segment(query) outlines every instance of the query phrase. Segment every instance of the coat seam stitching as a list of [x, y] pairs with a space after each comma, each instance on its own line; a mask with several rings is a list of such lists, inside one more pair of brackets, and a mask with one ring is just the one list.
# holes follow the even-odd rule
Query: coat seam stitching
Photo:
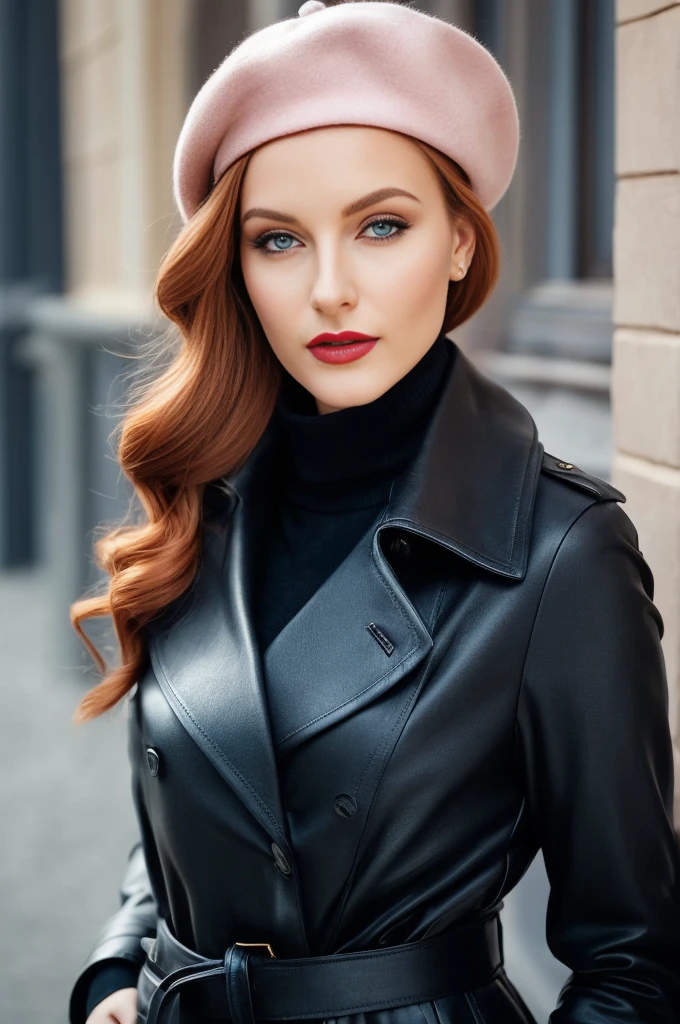
[[333, 714], [353, 701], [367, 693], [400, 667], [410, 656], [417, 649], [415, 644], [396, 665], [392, 666], [377, 679], [362, 690], [352, 696], [334, 707], [285, 735], [278, 742], [279, 745], [304, 730]]
[[409, 618], [404, 612], [393, 588], [388, 579], [378, 570], [373, 556], [370, 563], [373, 571], [381, 584], [387, 591], [389, 599], [404, 621], [411, 637], [416, 641], [397, 664], [389, 667], [381, 676], [366, 687], [346, 700], [288, 733], [279, 740], [277, 745], [280, 745], [302, 731], [332, 715], [365, 694], [378, 685], [388, 676], [401, 667], [417, 648], [418, 635]]
[[154, 643], [154, 650], [167, 685], [187, 716], [204, 739], [226, 765], [230, 768], [252, 796], [267, 818], [274, 826], [278, 835], [283, 838], [287, 846], [287, 839], [278, 822], [253, 788], [249, 782], [205, 732], [193, 716], [173, 687], [169, 679], [159, 651]]
[[535, 458], [535, 452], [537, 436], [537, 430], [535, 424], [534, 425], [530, 454], [525, 464], [522, 482], [517, 499], [513, 522], [513, 530], [508, 561], [512, 562], [517, 541], [517, 530], [520, 508], [525, 491], [530, 466], [534, 463], [538, 463], [539, 460]]
[[417, 532], [438, 543], [443, 540], [446, 549], [465, 557], [469, 554], [477, 556], [482, 560], [474, 562], [484, 568], [510, 571], [512, 567], [509, 561], [502, 561], [486, 554], [469, 545], [457, 540], [449, 534], [445, 534], [423, 523], [417, 519], [403, 516], [389, 521], [390, 526], [406, 525], [410, 524], [418, 528]]
[[466, 992], [465, 997], [472, 1009], [477, 1024], [486, 1024], [485, 1018], [472, 992]]
[[[354, 792], [355, 797], [356, 797], [372, 762], [376, 756], [382, 755], [384, 749], [386, 751], [390, 744], [390, 739], [393, 734], [398, 731], [402, 721], [408, 713], [414, 702], [416, 693], [414, 692], [406, 702], [399, 715], [396, 722], [383, 739], [381, 743], [378, 744], [365, 767], [363, 774]], [[421, 680], [419, 678], [414, 688], [416, 692], [419, 688]]]
[[595, 505], [601, 504], [595, 497], [591, 502], [578, 512], [569, 524], [554, 552], [544, 579], [537, 605], [523, 661], [521, 672], [515, 711], [515, 747], [517, 749], [519, 725], [518, 721], [520, 706], [523, 697], [527, 663], [530, 655], [542, 606], [545, 598], [549, 582], [552, 576], [556, 561], [564, 543], [575, 525], [586, 512]]
[[[352, 887], [358, 862], [362, 842], [367, 829], [372, 806], [399, 737], [392, 743], [390, 753], [390, 739], [395, 733], [399, 733], [402, 720], [408, 713], [421, 689], [426, 669], [424, 665], [418, 674], [413, 687], [413, 692], [405, 704], [396, 722], [389, 731], [383, 742], [376, 750], [384, 762], [379, 770], [378, 775], [355, 848], [354, 858], [352, 862], [333, 927], [332, 935], [335, 939]], [[359, 795], [356, 789], [355, 796]]]

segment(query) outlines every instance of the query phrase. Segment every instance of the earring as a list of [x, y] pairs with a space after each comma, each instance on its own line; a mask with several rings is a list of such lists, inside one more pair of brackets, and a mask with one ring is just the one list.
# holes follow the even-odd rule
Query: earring
[[465, 275], [465, 268], [463, 264], [458, 264], [458, 268], [461, 272], [461, 280]]

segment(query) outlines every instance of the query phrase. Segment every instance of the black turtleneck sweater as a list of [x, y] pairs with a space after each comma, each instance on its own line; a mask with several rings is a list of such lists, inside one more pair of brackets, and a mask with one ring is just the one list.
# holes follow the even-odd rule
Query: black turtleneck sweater
[[453, 361], [455, 349], [446, 336], [441, 334], [413, 368], [373, 402], [319, 415], [313, 395], [285, 371], [275, 410], [282, 444], [278, 499], [273, 507], [263, 541], [257, 577], [255, 627], [262, 652], [346, 556], [387, 505], [393, 480], [415, 457]]
[[[257, 569], [255, 625], [260, 651], [264, 651], [272, 640], [341, 562], [387, 506], [393, 480], [415, 456], [454, 361], [455, 348], [445, 336], [440, 334], [428, 351], [406, 375], [373, 402], [322, 415], [318, 414], [314, 397], [285, 370], [275, 409], [282, 445], [278, 493], [263, 537]], [[86, 1015], [104, 998], [121, 987], [137, 985], [138, 968], [128, 961], [113, 958], [103, 961], [93, 974], [88, 991]]]

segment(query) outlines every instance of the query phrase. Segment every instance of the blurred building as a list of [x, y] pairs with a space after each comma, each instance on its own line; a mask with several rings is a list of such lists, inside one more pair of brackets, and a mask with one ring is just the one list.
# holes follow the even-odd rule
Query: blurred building
[[[13, 340], [0, 349], [11, 360], [12, 394], [41, 389], [51, 400], [47, 453], [30, 435], [36, 418], [27, 411], [19, 420], [8, 403], [0, 443], [0, 564], [11, 564], [42, 556], [59, 558], [58, 578], [70, 598], [96, 578], [84, 538], [97, 522], [117, 519], [123, 501], [114, 460], [101, 457], [114, 424], [110, 415], [129, 363], [112, 353], [134, 349], [135, 335], [152, 327], [151, 288], [160, 260], [181, 225], [170, 195], [173, 147], [191, 98], [225, 55], [246, 33], [297, 11], [297, 0], [35, 0], [0, 0], [7, 26], [0, 44], [6, 48], [3, 152], [20, 154], [0, 167], [0, 203], [13, 229], [2, 236], [9, 262], [0, 266], [0, 286], [12, 294], [8, 318], [31, 324], [31, 339], [18, 350]], [[474, 319], [456, 332], [456, 339], [532, 409], [548, 450], [608, 477], [612, 449], [609, 407], [612, 272], [614, 27], [613, 0], [514, 0], [512, 8], [502, 0], [422, 0], [419, 6], [471, 31], [494, 52], [512, 81], [520, 109], [522, 145], [515, 179], [494, 213], [503, 248], [503, 272], [493, 297]], [[53, 499], [49, 523], [36, 514], [32, 485], [36, 477], [49, 480]], [[19, 255], [29, 238], [42, 261], [51, 256], [50, 274]], [[30, 54], [41, 62], [40, 73], [30, 74]], [[91, 407], [83, 430], [83, 400]], [[30, 145], [39, 147], [40, 159], [31, 159]], [[36, 291], [51, 296], [35, 303]]]
[[[108, 439], [137, 340], [164, 327], [155, 318], [150, 295], [158, 264], [182, 224], [172, 202], [171, 167], [176, 138], [192, 97], [215, 67], [246, 33], [297, 12], [301, 0], [0, 0], [0, 568], [41, 562], [48, 566], [54, 612], [52, 648], [65, 664], [89, 663], [68, 622], [67, 606], [98, 578], [91, 556], [93, 527], [120, 518], [129, 497]], [[680, 235], [680, 0], [419, 0], [416, 5], [472, 32], [495, 54], [512, 82], [519, 108], [523, 139], [515, 179], [493, 215], [502, 242], [503, 270], [495, 293], [480, 313], [453, 334], [484, 370], [514, 392], [532, 411], [547, 451], [614, 481], [629, 496], [628, 510], [654, 574], [664, 621], [673, 733], [680, 748]], [[518, 939], [513, 975], [538, 1012], [550, 1005], [563, 974], [541, 944], [547, 883], [538, 866], [506, 913]]]

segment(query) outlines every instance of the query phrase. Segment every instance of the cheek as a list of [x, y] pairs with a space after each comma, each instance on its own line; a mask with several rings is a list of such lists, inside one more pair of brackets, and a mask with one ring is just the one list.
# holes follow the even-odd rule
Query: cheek
[[402, 266], [393, 268], [393, 272], [390, 276], [389, 287], [392, 302], [401, 309], [419, 307], [425, 302], [439, 296], [447, 290], [449, 281], [449, 265], [450, 255], [441, 248], [437, 249], [429, 248], [419, 252]]
[[427, 316], [427, 311], [434, 305], [438, 306], [445, 299], [449, 282], [451, 243], [436, 233], [423, 232], [416, 245], [407, 236], [403, 247], [396, 243], [391, 253], [385, 253], [383, 260], [374, 260], [370, 272], [363, 277], [362, 287], [374, 303], [378, 303], [396, 319]]
[[285, 275], [269, 264], [266, 257], [242, 258], [242, 270], [245, 286], [253, 306], [263, 326], [295, 307], [295, 291], [286, 280]]

